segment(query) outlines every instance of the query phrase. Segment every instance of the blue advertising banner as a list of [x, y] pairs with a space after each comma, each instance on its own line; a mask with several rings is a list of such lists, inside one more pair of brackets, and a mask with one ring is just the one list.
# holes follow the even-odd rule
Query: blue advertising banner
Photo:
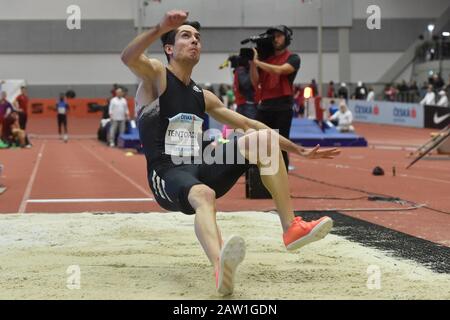
[[359, 122], [387, 124], [423, 128], [424, 126], [424, 109], [422, 105], [418, 104], [394, 102], [378, 101], [348, 100], [348, 107], [352, 112], [354, 117], [354, 121]]

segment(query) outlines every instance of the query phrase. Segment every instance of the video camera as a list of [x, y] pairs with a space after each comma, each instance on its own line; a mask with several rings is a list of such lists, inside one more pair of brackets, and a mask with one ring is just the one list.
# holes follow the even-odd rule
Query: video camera
[[[250, 42], [256, 44], [256, 49], [258, 53], [260, 59], [264, 59], [274, 54], [273, 39], [273, 35], [264, 33], [257, 36], [253, 36], [249, 38], [242, 40], [240, 44], [245, 44]], [[218, 68], [221, 69], [229, 66], [234, 69], [240, 66], [249, 67], [249, 61], [253, 60], [254, 56], [253, 48], [244, 47], [240, 49], [239, 55], [232, 55]]]
[[[256, 49], [258, 53], [259, 59], [263, 60], [274, 54], [274, 48], [273, 43], [274, 35], [266, 32], [259, 35], [250, 37], [241, 41], [241, 44], [246, 44], [250, 42], [256, 44]], [[241, 48], [239, 56], [243, 58], [249, 60], [253, 60], [254, 53], [252, 48]]]
[[[256, 44], [256, 49], [258, 53], [259, 59], [264, 60], [270, 56], [274, 54], [273, 38], [274, 39], [273, 35], [266, 32], [259, 35], [250, 37], [241, 41], [241, 44], [245, 44], [250, 43]], [[253, 60], [254, 56], [254, 52], [252, 48], [247, 48], [245, 47], [240, 49], [239, 57], [243, 60], [249, 62], [247, 61]]]
[[[271, 56], [275, 54], [275, 49], [273, 44], [274, 34], [273, 36], [274, 31], [278, 31], [284, 33], [286, 37], [286, 47], [291, 43], [293, 33], [291, 29], [283, 25], [271, 27], [265, 32], [256, 36], [252, 36], [248, 38], [241, 41], [242, 45], [249, 43], [256, 44], [256, 49], [258, 53], [259, 59], [264, 60]], [[229, 57], [227, 61], [219, 67], [221, 69], [228, 66], [231, 62], [231, 68], [235, 69], [239, 66], [243, 66], [247, 67], [249, 65], [249, 61], [253, 60], [254, 56], [253, 48], [244, 47], [240, 49], [239, 55], [234, 55]]]

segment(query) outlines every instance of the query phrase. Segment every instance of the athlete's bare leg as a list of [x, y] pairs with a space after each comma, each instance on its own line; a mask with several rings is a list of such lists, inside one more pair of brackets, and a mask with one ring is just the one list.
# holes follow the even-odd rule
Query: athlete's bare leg
[[222, 243], [222, 239], [220, 231], [216, 221], [215, 193], [212, 189], [205, 185], [194, 185], [191, 189], [188, 195], [188, 200], [189, 202], [196, 212], [195, 217], [195, 229], [196, 235], [210, 261], [213, 265], [216, 271], [218, 267], [220, 254]]
[[[284, 165], [282, 154], [279, 148], [276, 149], [278, 154], [278, 160], [275, 153], [273, 156], [270, 152], [274, 151], [270, 148], [271, 143], [277, 143], [276, 141], [272, 141], [273, 135], [270, 130], [260, 130], [246, 134], [238, 140], [240, 153], [250, 160], [255, 159], [260, 170], [267, 166], [273, 165], [273, 162], [267, 163], [266, 159], [260, 159], [261, 154], [265, 155], [274, 161], [278, 161], [278, 170], [268, 175], [262, 174], [261, 177], [263, 183], [270, 193], [275, 202], [283, 230], [283, 232], [287, 231], [292, 221], [295, 217], [291, 200], [289, 186], [287, 171]], [[263, 146], [267, 147], [266, 151], [261, 153], [258, 149]], [[252, 148], [253, 145], [257, 148]]]

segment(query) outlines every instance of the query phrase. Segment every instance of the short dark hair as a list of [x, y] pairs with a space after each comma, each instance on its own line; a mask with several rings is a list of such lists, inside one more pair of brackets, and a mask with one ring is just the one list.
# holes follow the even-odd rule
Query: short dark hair
[[[164, 49], [165, 44], [166, 45], [174, 45], [175, 41], [176, 31], [178, 29], [174, 29], [162, 35], [161, 38], [162, 44]], [[187, 21], [182, 24], [183, 25], [188, 25], [193, 27], [198, 31], [200, 30], [201, 26], [199, 22], [197, 21]], [[164, 51], [164, 52], [169, 63], [170, 59], [170, 56]]]

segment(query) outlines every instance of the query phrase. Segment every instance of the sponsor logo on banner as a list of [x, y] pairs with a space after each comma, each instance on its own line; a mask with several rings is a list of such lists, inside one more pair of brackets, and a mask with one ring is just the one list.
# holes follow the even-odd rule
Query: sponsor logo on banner
[[433, 120], [434, 124], [438, 125], [444, 121], [448, 118], [450, 117], [450, 114], [446, 114], [442, 116], [438, 116], [438, 114], [436, 111], [434, 114]]
[[417, 117], [417, 113], [415, 108], [413, 107], [394, 107], [393, 112], [393, 118], [395, 122], [404, 122], [408, 121], [409, 118], [414, 119]]
[[355, 105], [355, 113], [361, 115], [378, 115], [379, 113], [379, 108], [376, 104], [374, 107], [365, 105]]
[[431, 128], [442, 129], [449, 125], [450, 125], [450, 108], [426, 105], [424, 108], [425, 110], [425, 127], [427, 128]]
[[379, 105], [355, 104], [354, 109], [354, 118], [357, 120], [361, 119], [362, 120], [366, 120], [372, 117], [376, 117], [380, 114], [380, 110], [378, 106]]
[[372, 123], [389, 124], [414, 127], [424, 127], [424, 112], [423, 107], [419, 104], [377, 101], [348, 100], [348, 108], [352, 111], [355, 121]]

